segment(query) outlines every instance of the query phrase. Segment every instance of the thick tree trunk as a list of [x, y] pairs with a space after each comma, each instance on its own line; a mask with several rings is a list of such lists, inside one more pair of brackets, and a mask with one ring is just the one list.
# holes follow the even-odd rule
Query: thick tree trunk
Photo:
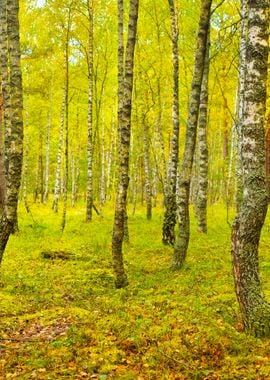
[[162, 240], [165, 245], [174, 245], [175, 239], [175, 232], [174, 230], [176, 222], [176, 184], [179, 150], [179, 59], [178, 38], [179, 34], [177, 9], [175, 0], [168, 0], [169, 2], [171, 23], [172, 39], [173, 61], [173, 95], [172, 118], [173, 131], [170, 146], [170, 150], [167, 173], [164, 197], [164, 202], [165, 208], [163, 226], [163, 235]]
[[173, 263], [173, 268], [176, 269], [181, 268], [185, 260], [189, 241], [190, 228], [189, 207], [189, 201], [190, 185], [193, 161], [196, 142], [196, 135], [198, 118], [200, 101], [201, 86], [202, 82], [204, 68], [204, 64], [207, 47], [207, 41], [210, 19], [210, 12], [212, 0], [202, 0], [201, 5], [201, 11], [197, 41], [197, 45], [195, 59], [195, 63], [190, 98], [188, 118], [186, 132], [186, 138], [184, 154], [181, 171], [179, 177], [179, 185], [177, 195], [177, 215], [179, 228], [174, 250]]
[[[139, 0], [130, 0], [130, 8], [128, 32], [126, 51], [125, 67], [123, 100], [119, 99], [122, 104], [122, 111], [118, 113], [119, 133], [120, 140], [119, 145], [119, 170], [114, 222], [112, 241], [112, 253], [113, 265], [115, 276], [115, 282], [116, 288], [121, 288], [127, 286], [128, 282], [124, 267], [122, 251], [122, 247], [124, 236], [124, 228], [126, 213], [126, 206], [127, 192], [129, 180], [128, 174], [129, 164], [130, 128], [131, 120], [132, 99], [134, 55], [136, 38]], [[122, 4], [122, 0], [118, 1]]]
[[[7, 17], [7, 21], [9, 33], [9, 87], [12, 98], [10, 111], [10, 132], [8, 141], [5, 140], [6, 156], [6, 160], [8, 160], [6, 175], [6, 189], [4, 209], [0, 222], [0, 264], [10, 235], [14, 231], [14, 227], [17, 222], [17, 207], [19, 190], [21, 179], [23, 148], [23, 121], [22, 112], [23, 108], [22, 93], [22, 80], [20, 62], [19, 20], [18, 19], [19, 7], [18, 0], [8, 0], [6, 6], [1, 0], [0, 5], [0, 25], [3, 20], [3, 12]], [[0, 39], [6, 43], [7, 34], [0, 34]], [[4, 93], [7, 89], [2, 87]], [[4, 104], [4, 112], [6, 112], [5, 103]], [[1, 85], [4, 86], [4, 81]]]
[[243, 183], [243, 199], [239, 206], [239, 210], [232, 228], [232, 251], [233, 269], [236, 295], [238, 300], [245, 328], [257, 336], [270, 336], [270, 306], [266, 301], [263, 294], [259, 276], [258, 255], [258, 247], [262, 228], [267, 210], [267, 195], [265, 181], [264, 119], [266, 107], [266, 89], [268, 54], [269, 0], [249, 0], [248, 5], [248, 32], [246, 46], [246, 72], [244, 96], [244, 112], [240, 121], [242, 126], [241, 156]]
[[205, 59], [203, 76], [201, 92], [200, 99], [199, 120], [198, 131], [198, 159], [199, 163], [198, 190], [196, 200], [196, 207], [197, 225], [198, 231], [203, 233], [207, 233], [207, 209], [208, 187], [208, 151], [207, 136], [208, 94], [208, 87], [209, 65], [209, 56], [210, 32], [208, 35], [208, 44]]

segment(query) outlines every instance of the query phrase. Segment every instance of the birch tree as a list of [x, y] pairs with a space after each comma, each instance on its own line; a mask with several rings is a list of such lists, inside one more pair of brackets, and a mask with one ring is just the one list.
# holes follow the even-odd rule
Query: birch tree
[[88, 118], [87, 135], [88, 133], [87, 142], [87, 182], [86, 205], [86, 221], [92, 221], [93, 197], [93, 4], [92, 0], [88, 0], [87, 5], [88, 15], [89, 19], [88, 40], [88, 96]]
[[[139, 0], [130, 0], [129, 20], [124, 69], [123, 98], [118, 100], [123, 107], [122, 108], [118, 115], [119, 143], [119, 168], [114, 221], [112, 240], [112, 253], [113, 267], [115, 275], [115, 282], [116, 288], [121, 288], [127, 286], [128, 284], [127, 276], [125, 272], [123, 261], [122, 246], [124, 238], [124, 230], [126, 210], [127, 189], [128, 189], [129, 178], [128, 174], [129, 168], [129, 151], [130, 141], [131, 119], [132, 102], [133, 80], [133, 75], [134, 57], [137, 28], [138, 11], [139, 5]], [[124, 4], [119, 0], [120, 6]]]
[[270, 336], [270, 306], [267, 302], [263, 293], [259, 274], [258, 257], [258, 248], [261, 230], [264, 222], [267, 210], [267, 194], [265, 182], [265, 175], [264, 122], [266, 107], [267, 69], [269, 44], [268, 40], [269, 16], [269, 0], [248, 0], [248, 22], [246, 48], [246, 54], [245, 81], [243, 95], [244, 109], [241, 122], [242, 129], [241, 134], [241, 157], [243, 184], [243, 196], [232, 230], [232, 254], [235, 289], [245, 329], [257, 336]]
[[239, 209], [242, 200], [243, 192], [242, 159], [241, 160], [242, 152], [242, 125], [244, 110], [244, 94], [245, 88], [246, 66], [246, 47], [247, 27], [248, 5], [248, 0], [241, 0], [241, 26], [240, 30], [239, 53], [239, 65], [238, 88], [238, 108], [236, 116], [237, 143], [238, 144], [237, 148], [238, 152], [237, 156], [236, 181], [237, 185], [236, 198], [236, 205]]
[[2, 93], [8, 93], [9, 89], [12, 96], [10, 99], [10, 104], [5, 103], [5, 98], [3, 108], [5, 113], [10, 111], [9, 128], [8, 139], [5, 139], [5, 151], [6, 171], [5, 175], [6, 179], [6, 189], [3, 213], [0, 222], [0, 263], [1, 263], [7, 243], [17, 221], [17, 207], [19, 190], [21, 179], [23, 148], [23, 121], [22, 112], [23, 108], [22, 93], [22, 79], [20, 61], [19, 18], [18, 20], [19, 7], [18, 0], [9, 0], [5, 1], [1, 0], [0, 5], [0, 27], [1, 31], [6, 29], [5, 24], [9, 33], [0, 33], [0, 44], [7, 46], [7, 41], [9, 48], [9, 58], [8, 62], [9, 76], [7, 83], [6, 81], [7, 88], [5, 88], [5, 83], [2, 79]]
[[55, 177], [54, 195], [52, 208], [57, 214], [58, 210], [58, 207], [59, 199], [61, 191], [61, 167], [63, 158], [64, 138], [64, 133], [65, 111], [66, 87], [63, 90], [62, 101], [60, 117], [59, 134], [58, 152], [57, 155], [57, 163]]
[[207, 39], [210, 21], [211, 7], [212, 0], [202, 0], [198, 34], [192, 85], [190, 96], [188, 118], [186, 130], [186, 137], [184, 153], [178, 184], [177, 204], [178, 234], [175, 243], [173, 261], [173, 268], [176, 269], [181, 268], [185, 260], [189, 242], [190, 228], [189, 205], [190, 186], [194, 153], [195, 150], [197, 126], [200, 102], [200, 97], [204, 66], [205, 58], [207, 47]]
[[209, 54], [210, 34], [208, 31], [208, 44], [205, 57], [204, 68], [201, 92], [200, 99], [199, 118], [198, 129], [198, 164], [199, 168], [198, 185], [198, 190], [196, 202], [196, 206], [197, 226], [199, 232], [207, 233], [207, 204], [208, 176], [208, 155], [207, 132], [207, 122], [208, 94], [208, 88], [209, 66]]
[[171, 23], [172, 39], [173, 63], [173, 95], [172, 118], [173, 131], [170, 146], [170, 151], [167, 172], [164, 199], [165, 211], [163, 225], [163, 235], [162, 240], [164, 244], [174, 245], [175, 239], [175, 232], [174, 230], [176, 222], [176, 184], [179, 150], [179, 62], [178, 35], [179, 37], [177, 9], [176, 0], [168, 0], [169, 2]]

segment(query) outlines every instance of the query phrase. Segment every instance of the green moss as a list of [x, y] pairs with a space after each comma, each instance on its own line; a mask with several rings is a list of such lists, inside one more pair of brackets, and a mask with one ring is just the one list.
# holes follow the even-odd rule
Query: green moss
[[[139, 208], [135, 216], [130, 218], [130, 244], [124, 247], [124, 257], [130, 284], [126, 289], [115, 290], [110, 249], [112, 222], [112, 207], [105, 208], [103, 220], [97, 218], [90, 224], [84, 223], [84, 207], [68, 210], [68, 220], [65, 234], [59, 234], [59, 218], [48, 207], [32, 205], [32, 210], [37, 226], [33, 229], [31, 217], [20, 211], [20, 234], [12, 237], [5, 255], [1, 272], [0, 305], [0, 351], [0, 368], [4, 374], [23, 379], [35, 376], [40, 379], [57, 379], [68, 376], [74, 378], [105, 375], [109, 378], [121, 379], [154, 378], [176, 379], [180, 372], [187, 379], [221, 378], [250, 379], [269, 376], [269, 365], [270, 341], [257, 339], [243, 333], [233, 286], [230, 252], [230, 229], [226, 222], [226, 212], [220, 205], [209, 208], [209, 222], [208, 235], [197, 234], [195, 221], [191, 213], [191, 236], [187, 262], [180, 272], [170, 270], [172, 249], [162, 244], [162, 209], [154, 208], [153, 221], [145, 224], [145, 210]], [[268, 220], [262, 233], [261, 246], [262, 272], [265, 284], [266, 294], [270, 292], [267, 259], [269, 248]], [[71, 252], [75, 255], [72, 260], [43, 260], [39, 254], [44, 250], [61, 250]], [[229, 217], [233, 219], [234, 213], [231, 209]]]

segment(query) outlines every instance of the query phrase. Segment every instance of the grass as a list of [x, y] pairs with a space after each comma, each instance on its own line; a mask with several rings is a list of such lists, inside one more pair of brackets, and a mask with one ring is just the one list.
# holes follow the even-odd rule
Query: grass
[[[69, 210], [66, 230], [62, 236], [60, 229], [61, 215], [54, 214], [49, 207], [42, 205], [32, 205], [32, 215], [26, 215], [23, 209], [19, 210], [20, 232], [10, 240], [1, 268], [0, 309], [0, 379], [118, 379], [122, 380], [189, 379], [270, 379], [270, 341], [256, 339], [243, 333], [239, 322], [238, 309], [234, 293], [230, 256], [230, 229], [226, 221], [225, 210], [220, 206], [212, 206], [209, 210], [209, 231], [207, 236], [197, 233], [194, 217], [191, 224], [192, 233], [187, 261], [181, 272], [171, 271], [171, 249], [161, 244], [162, 209], [154, 209], [153, 221], [146, 221], [144, 209], [138, 209], [134, 217], [129, 217], [130, 243], [124, 247], [125, 262], [130, 284], [128, 288], [115, 290], [111, 262], [112, 207], [105, 208], [102, 219], [94, 214], [94, 221], [88, 224], [84, 222], [85, 212], [83, 205]], [[262, 234], [261, 249], [261, 266], [265, 292], [270, 297], [269, 267], [267, 254], [269, 249], [269, 219]], [[71, 260], [45, 260], [40, 253], [47, 250], [61, 250], [70, 252], [74, 255]]]

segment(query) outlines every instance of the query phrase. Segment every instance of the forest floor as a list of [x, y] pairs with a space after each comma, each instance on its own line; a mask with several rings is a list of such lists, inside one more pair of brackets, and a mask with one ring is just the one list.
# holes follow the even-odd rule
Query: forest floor
[[[162, 208], [153, 210], [153, 221], [146, 221], [144, 209], [140, 209], [129, 218], [130, 244], [124, 246], [125, 261], [130, 284], [128, 288], [115, 290], [111, 262], [112, 207], [104, 208], [103, 219], [94, 214], [94, 222], [84, 223], [85, 210], [82, 206], [69, 210], [66, 228], [63, 236], [60, 231], [61, 214], [55, 215], [47, 205], [32, 205], [32, 215], [26, 214], [23, 208], [19, 210], [19, 233], [11, 238], [2, 263], [0, 285], [0, 379], [118, 379], [122, 380], [197, 379], [270, 379], [270, 340], [259, 340], [243, 333], [234, 292], [230, 256], [230, 228], [226, 221], [226, 211], [220, 206], [209, 207], [209, 231], [207, 236], [197, 233], [194, 218], [191, 224], [192, 233], [187, 261], [183, 269], [177, 272], [171, 270], [171, 249], [161, 244]], [[270, 300], [269, 219], [262, 234], [260, 260], [265, 292]], [[50, 259], [44, 258], [41, 253], [48, 250], [71, 252], [69, 259], [54, 258]], [[230, 221], [233, 217], [233, 211], [230, 211]]]

